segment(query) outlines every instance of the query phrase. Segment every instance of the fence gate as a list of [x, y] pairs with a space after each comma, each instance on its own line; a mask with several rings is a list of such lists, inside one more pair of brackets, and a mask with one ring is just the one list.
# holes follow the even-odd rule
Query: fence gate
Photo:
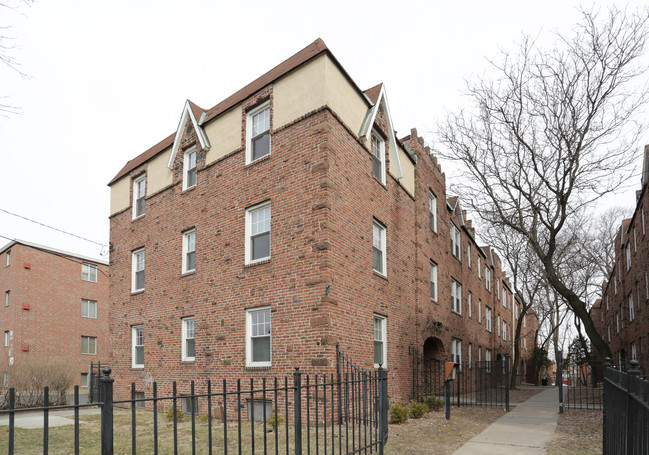
[[89, 366], [88, 383], [88, 403], [98, 403], [102, 401], [101, 396], [100, 378], [102, 373], [101, 372], [103, 367], [109, 367], [109, 364], [103, 364], [100, 362], [91, 362]]
[[604, 362], [600, 361], [580, 362], [572, 362], [563, 358], [560, 351], [557, 367], [556, 383], [559, 395], [559, 411], [560, 413], [567, 409], [575, 409], [598, 410], [603, 408], [603, 385], [605, 366]]

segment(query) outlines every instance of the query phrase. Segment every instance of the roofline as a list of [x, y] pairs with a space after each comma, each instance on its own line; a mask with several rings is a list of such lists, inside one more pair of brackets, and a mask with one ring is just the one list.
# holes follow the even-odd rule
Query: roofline
[[[255, 93], [322, 54], [327, 54], [343, 74], [347, 80], [357, 91], [371, 108], [372, 104], [367, 96], [358, 86], [328, 48], [322, 39], [318, 38], [312, 43], [279, 64], [210, 109], [204, 112], [198, 120], [199, 124], [203, 125], [229, 110]], [[175, 133], [169, 136], [133, 159], [128, 161], [125, 165], [108, 184], [109, 186], [128, 174], [134, 169], [146, 162], [173, 145]]]
[[50, 251], [48, 252], [56, 253], [90, 262], [91, 262], [107, 266], [109, 266], [109, 262], [102, 260], [85, 256], [70, 252], [26, 241], [18, 239], [14, 239], [7, 244], [0, 248], [0, 255], [17, 244], [36, 249]]

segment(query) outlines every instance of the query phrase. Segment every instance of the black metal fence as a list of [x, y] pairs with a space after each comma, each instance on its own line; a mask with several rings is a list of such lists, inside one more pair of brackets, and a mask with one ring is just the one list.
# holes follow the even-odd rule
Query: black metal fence
[[[459, 407], [463, 405], [482, 406], [501, 406], [509, 410], [509, 359], [506, 355], [503, 360], [474, 362], [462, 364], [456, 371], [455, 379], [450, 383], [451, 403]], [[422, 401], [432, 395], [444, 397], [444, 384], [445, 378], [444, 361], [426, 358], [416, 351], [411, 349], [413, 375], [412, 379], [413, 389], [413, 400]]]
[[[15, 390], [10, 390], [9, 408], [0, 412], [10, 418], [6, 453], [10, 454], [32, 451], [48, 454], [51, 439], [49, 418], [53, 411], [68, 409], [73, 411], [74, 426], [73, 437], [63, 441], [64, 447], [56, 446], [56, 453], [79, 453], [84, 443], [86, 424], [81, 425], [79, 415], [84, 408], [99, 408], [101, 413], [99, 435], [102, 455], [117, 453], [185, 453], [226, 454], [230, 453], [323, 454], [383, 453], [388, 429], [387, 372], [381, 368], [368, 372], [357, 368], [339, 372], [337, 379], [332, 375], [303, 375], [297, 367], [291, 378], [237, 380], [235, 385], [225, 381], [214, 383], [209, 380], [199, 385], [191, 380], [188, 390], [181, 391], [176, 381], [172, 385], [172, 395], [159, 396], [156, 382], [152, 382], [152, 395], [146, 398], [131, 383], [131, 399], [117, 401], [113, 399], [114, 379], [110, 377], [110, 368], [105, 368], [100, 379], [101, 402], [97, 404], [79, 404], [77, 386], [73, 405], [49, 406], [47, 387], [44, 392], [44, 406], [36, 408], [15, 410]], [[30, 411], [41, 411], [43, 419], [42, 447], [28, 447], [16, 446], [16, 414]], [[87, 433], [97, 433], [96, 428]]]
[[630, 370], [626, 373], [611, 367], [606, 367], [604, 383], [603, 442], [603, 455], [618, 455], [645, 454], [649, 453], [649, 382], [641, 377], [637, 361], [632, 360]]
[[603, 395], [604, 391], [603, 386], [604, 374], [606, 366], [604, 362], [593, 360], [589, 362], [571, 362], [562, 358], [561, 353], [559, 353], [559, 360], [557, 364], [556, 384], [558, 389], [559, 399], [559, 413], [571, 409], [598, 410], [602, 409], [604, 401]]

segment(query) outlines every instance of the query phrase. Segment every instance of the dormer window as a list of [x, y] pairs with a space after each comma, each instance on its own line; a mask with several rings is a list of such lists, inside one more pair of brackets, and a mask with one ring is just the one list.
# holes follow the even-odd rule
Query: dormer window
[[195, 186], [197, 182], [197, 172], [196, 147], [191, 147], [190, 149], [186, 150], [184, 154], [183, 167], [183, 190], [191, 188]]
[[247, 136], [248, 138], [246, 162], [250, 163], [270, 154], [270, 147], [271, 143], [270, 132], [270, 106], [268, 101], [248, 113], [247, 124]]
[[385, 186], [385, 142], [381, 136], [377, 132], [373, 132], [372, 137], [372, 172], [375, 177]]

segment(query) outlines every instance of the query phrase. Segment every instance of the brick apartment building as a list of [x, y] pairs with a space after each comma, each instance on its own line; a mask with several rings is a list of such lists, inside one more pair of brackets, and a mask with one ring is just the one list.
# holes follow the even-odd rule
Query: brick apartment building
[[53, 361], [73, 371], [76, 385], [87, 387], [89, 363], [109, 358], [108, 327], [108, 266], [105, 262], [15, 239], [0, 249], [0, 290], [4, 293], [3, 302], [0, 306], [0, 330], [3, 334], [3, 354], [0, 360], [0, 369], [4, 387], [11, 383], [12, 372], [26, 364]]
[[603, 298], [594, 305], [591, 314], [599, 332], [609, 344], [613, 357], [612, 361], [617, 365], [624, 365], [633, 358], [645, 365], [649, 365], [649, 307], [649, 236], [647, 232], [649, 228], [645, 219], [649, 214], [649, 145], [644, 148], [643, 170], [640, 190], [636, 192], [636, 206], [632, 217], [622, 221], [615, 242], [615, 260], [609, 280], [603, 283]]
[[150, 395], [150, 384], [155, 379], [162, 394], [169, 391], [170, 380], [179, 380], [179, 388], [187, 388], [190, 379], [286, 376], [297, 366], [307, 373], [334, 373], [337, 343], [356, 362], [369, 369], [381, 364], [389, 370], [389, 391], [398, 399], [409, 399], [412, 379], [411, 354], [417, 351], [428, 357], [461, 361], [494, 360], [512, 352], [513, 316], [518, 308], [496, 253], [475, 243], [474, 231], [457, 198], [447, 197], [445, 177], [437, 161], [415, 130], [399, 140], [394, 130], [384, 85], [361, 91], [323, 42], [319, 39], [211, 109], [204, 110], [187, 100], [176, 132], [132, 160], [111, 181], [111, 240], [110, 325], [116, 393], [124, 397], [132, 380], [141, 394]]

